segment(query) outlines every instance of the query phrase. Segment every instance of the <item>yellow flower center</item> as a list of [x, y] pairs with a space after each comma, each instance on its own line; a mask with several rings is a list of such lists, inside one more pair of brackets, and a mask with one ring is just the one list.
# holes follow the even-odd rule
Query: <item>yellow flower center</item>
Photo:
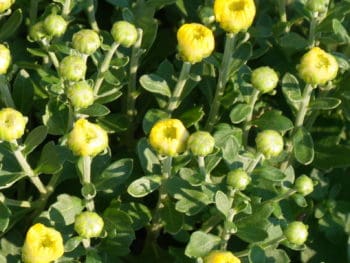
[[40, 242], [40, 246], [44, 248], [53, 248], [55, 245], [55, 241], [51, 239], [50, 235], [47, 235], [43, 236]]
[[231, 3], [231, 4], [229, 8], [230, 10], [234, 12], [237, 11], [243, 11], [245, 7], [245, 1], [241, 0], [236, 2]]
[[170, 139], [170, 140], [177, 139], [177, 131], [176, 127], [171, 127], [169, 126], [164, 128], [164, 132], [163, 133], [165, 138]]
[[330, 66], [330, 62], [328, 58], [323, 54], [318, 54], [317, 57], [317, 63], [316, 67], [320, 69], [323, 68], [328, 68]]

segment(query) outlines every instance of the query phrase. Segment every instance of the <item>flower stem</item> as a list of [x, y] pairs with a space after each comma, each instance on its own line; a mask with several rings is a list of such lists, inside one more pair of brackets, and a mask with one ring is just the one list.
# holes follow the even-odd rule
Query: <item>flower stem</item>
[[210, 176], [209, 172], [208, 174], [205, 167], [205, 158], [202, 156], [198, 156], [197, 163], [198, 161], [198, 165], [201, 175], [205, 178], [205, 182], [209, 184], [213, 183], [212, 182]]
[[[310, 84], [307, 84], [304, 89], [302, 97], [302, 99], [299, 110], [296, 117], [294, 125], [295, 125], [295, 128], [293, 129], [303, 126], [304, 121], [307, 111], [308, 106], [310, 102], [311, 97], [314, 86]], [[293, 132], [294, 134], [294, 129]]]
[[86, 13], [89, 21], [89, 23], [91, 27], [94, 31], [99, 32], [100, 30], [96, 20], [95, 14], [96, 10], [94, 3], [94, 0], [88, 0], [88, 5], [86, 9]]
[[220, 105], [220, 101], [224, 93], [225, 89], [228, 79], [230, 66], [232, 59], [232, 55], [234, 51], [235, 35], [233, 34], [227, 34], [226, 39], [223, 58], [221, 66], [219, 71], [219, 75], [215, 94], [210, 110], [209, 116], [206, 123], [205, 130], [211, 132], [214, 126], [218, 120], [218, 116]]
[[31, 208], [35, 206], [35, 202], [25, 201], [13, 200], [15, 199], [10, 199], [4, 196], [3, 193], [0, 193], [0, 203], [3, 203], [8, 206], [12, 206], [24, 208]]
[[316, 29], [318, 22], [317, 17], [318, 19], [318, 13], [316, 12], [315, 11], [312, 15], [310, 23], [309, 34], [308, 43], [309, 41], [309, 46], [310, 48], [315, 46], [316, 43], [315, 42]]
[[94, 95], [97, 96], [100, 88], [102, 84], [104, 79], [104, 75], [107, 71], [109, 69], [110, 63], [119, 45], [118, 43], [114, 42], [113, 42], [102, 63], [101, 66], [98, 71], [97, 78], [95, 82], [94, 91]]
[[254, 107], [258, 98], [260, 93], [259, 90], [258, 90], [254, 88], [249, 103], [250, 111], [245, 122], [243, 129], [243, 145], [246, 147], [248, 144], [248, 139], [249, 131], [251, 127], [251, 123], [253, 116], [254, 111]]
[[250, 174], [255, 168], [263, 157], [263, 154], [262, 153], [258, 153], [255, 158], [250, 164], [247, 169], [247, 173]]
[[277, 0], [278, 2], [278, 9], [280, 17], [280, 21], [285, 23], [286, 22], [287, 22], [286, 5], [286, 0]]
[[51, 45], [47, 42], [49, 41], [43, 40], [42, 39], [41, 43], [45, 51], [47, 52], [51, 62], [54, 66], [57, 71], [59, 70], [59, 61], [55, 53], [49, 50], [49, 45]]
[[175, 109], [179, 106], [182, 93], [186, 83], [189, 76], [190, 71], [191, 67], [191, 63], [187, 62], [184, 62], [182, 66], [182, 67], [179, 78], [176, 85], [172, 95], [169, 101], [167, 109], [167, 112], [171, 115]]
[[129, 122], [132, 123], [136, 113], [135, 105], [138, 93], [137, 90], [136, 83], [137, 73], [139, 65], [139, 60], [142, 54], [141, 48], [143, 32], [141, 29], [138, 29], [138, 38], [135, 44], [132, 49], [131, 57], [130, 61], [129, 76], [128, 86], [127, 99], [126, 104], [125, 111], [129, 119]]
[[297, 192], [295, 189], [291, 189], [286, 192], [271, 199], [267, 200], [260, 204], [263, 205], [267, 203], [276, 203], [287, 198], [288, 198]]
[[65, 2], [63, 6], [62, 12], [62, 16], [66, 19], [69, 14], [71, 10], [71, 0], [65, 0]]
[[[235, 209], [233, 208], [231, 208], [227, 216], [223, 231], [222, 230], [221, 241], [220, 249], [224, 252], [227, 248], [228, 242], [231, 236], [231, 232], [228, 226], [229, 226], [229, 224], [233, 222], [234, 217], [236, 214]], [[230, 196], [229, 198], [231, 205], [232, 206], [234, 202], [234, 197], [236, 192], [235, 190], [231, 190], [230, 192]]]
[[40, 179], [34, 172], [28, 163], [20, 149], [17, 147], [13, 152], [14, 155], [17, 160], [23, 171], [38, 190], [41, 194], [45, 194], [48, 192], [47, 191], [44, 185], [41, 181]]
[[[92, 158], [89, 156], [83, 156], [83, 169], [82, 173], [83, 185], [92, 183], [91, 182], [91, 166]], [[86, 202], [86, 207], [88, 211], [94, 211], [94, 202], [93, 198], [85, 198]]]
[[29, 15], [30, 25], [32, 25], [36, 22], [38, 10], [38, 4], [40, 0], [31, 0], [30, 2], [30, 6]]

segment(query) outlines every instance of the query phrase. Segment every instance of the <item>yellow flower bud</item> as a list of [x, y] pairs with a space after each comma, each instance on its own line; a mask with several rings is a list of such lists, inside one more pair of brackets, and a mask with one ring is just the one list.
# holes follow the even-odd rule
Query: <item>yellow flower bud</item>
[[152, 128], [150, 133], [149, 140], [151, 146], [161, 154], [168, 156], [175, 156], [182, 152], [186, 150], [188, 136], [190, 135], [180, 120], [176, 119], [165, 119], [157, 122]]
[[1, 0], [0, 3], [0, 13], [2, 13], [6, 11], [8, 9], [14, 4], [15, 0]]
[[21, 113], [11, 108], [5, 108], [0, 111], [0, 140], [6, 141], [10, 141], [21, 138], [23, 135], [25, 131], [25, 127], [28, 120], [28, 118], [23, 116]]
[[246, 31], [252, 24], [256, 13], [256, 9], [255, 5], [254, 0], [215, 0], [214, 7], [214, 12], [216, 20], [225, 31], [233, 33], [237, 33], [241, 31]]
[[204, 258], [204, 263], [241, 263], [240, 259], [235, 256], [230, 252], [228, 251], [212, 251], [208, 256]]
[[82, 156], [94, 156], [105, 150], [108, 146], [108, 136], [106, 131], [98, 125], [91, 123], [85, 119], [80, 119], [75, 122], [73, 129], [69, 134], [67, 143], [68, 147], [72, 150], [75, 155]]
[[337, 75], [338, 69], [338, 64], [335, 58], [330, 54], [318, 47], [314, 47], [303, 56], [300, 63], [297, 68], [300, 76], [306, 83], [316, 85], [322, 85], [329, 81], [334, 79]]
[[277, 131], [273, 130], [264, 130], [257, 135], [256, 140], [257, 150], [265, 156], [265, 158], [270, 159], [271, 157], [275, 157], [279, 155], [283, 150], [284, 144], [283, 138]]
[[61, 257], [64, 253], [64, 249], [62, 237], [60, 233], [54, 229], [38, 223], [29, 228], [27, 233], [24, 245], [22, 249], [22, 259], [24, 263], [49, 263]]
[[6, 45], [0, 44], [0, 74], [6, 74], [9, 67], [12, 59], [11, 57], [10, 50], [5, 46]]
[[200, 24], [194, 23], [189, 24], [185, 24], [180, 27], [177, 33], [178, 47], [179, 53], [181, 57], [184, 61], [192, 63], [196, 63], [209, 56], [213, 51], [215, 46], [215, 42], [213, 34], [211, 30], [204, 26]]

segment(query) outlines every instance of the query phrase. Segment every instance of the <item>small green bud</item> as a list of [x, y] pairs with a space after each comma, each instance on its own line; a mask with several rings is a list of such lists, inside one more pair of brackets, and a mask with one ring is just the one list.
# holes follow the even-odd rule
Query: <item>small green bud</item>
[[10, 50], [5, 46], [6, 45], [0, 44], [0, 74], [6, 74], [9, 67], [12, 59], [11, 57]]
[[27, 117], [25, 117], [19, 112], [11, 108], [3, 108], [0, 112], [0, 140], [5, 141], [10, 141], [21, 138], [23, 135], [25, 131], [25, 127], [28, 120]]
[[235, 189], [242, 191], [246, 189], [246, 187], [250, 184], [251, 180], [250, 176], [242, 169], [237, 169], [229, 172], [227, 176], [227, 184]]
[[188, 140], [188, 147], [194, 155], [199, 156], [206, 156], [212, 153], [214, 149], [215, 144], [215, 140], [211, 134], [207, 132], [203, 131], [198, 131], [192, 134], [191, 134]]
[[85, 77], [86, 72], [87, 68], [85, 60], [82, 57], [74, 55], [69, 55], [71, 56], [66, 56], [61, 62], [59, 68], [59, 72], [62, 78], [71, 81], [78, 81], [84, 79]]
[[42, 21], [38, 22], [29, 28], [29, 36], [32, 40], [37, 41], [38, 41], [46, 37], [46, 31], [44, 27], [44, 23]]
[[275, 89], [278, 83], [279, 79], [277, 73], [271, 68], [266, 66], [264, 67], [260, 67], [256, 69], [252, 72], [251, 80], [253, 87], [260, 91], [262, 93], [266, 93], [270, 92]]
[[138, 33], [136, 27], [132, 24], [128, 22], [124, 21], [119, 21], [114, 23], [112, 28], [111, 31], [112, 36], [115, 42], [125, 47], [129, 47], [135, 44], [137, 40], [138, 36]]
[[198, 14], [200, 19], [203, 24], [208, 25], [209, 25], [215, 22], [215, 17], [213, 8], [208, 6], [203, 6], [205, 7], [201, 7]]
[[93, 89], [87, 82], [83, 81], [75, 83], [67, 88], [67, 96], [70, 101], [75, 108], [85, 108], [93, 104], [94, 100], [94, 94]]
[[8, 9], [14, 4], [15, 0], [1, 0], [0, 3], [0, 13], [3, 13]]
[[298, 177], [295, 182], [295, 189], [296, 189], [298, 193], [303, 194], [301, 195], [305, 196], [313, 192], [314, 189], [314, 185], [312, 179], [305, 175], [301, 175], [303, 176]]
[[96, 213], [95, 212], [91, 212], [85, 211], [87, 212], [83, 212], [76, 216], [74, 226], [75, 231], [82, 237], [84, 238], [88, 238], [99, 237], [102, 231], [104, 226], [104, 222], [102, 218]]
[[81, 53], [88, 55], [92, 54], [101, 46], [101, 42], [99, 36], [95, 31], [88, 29], [83, 29], [73, 35], [72, 41], [72, 45], [74, 49], [75, 49]]
[[306, 2], [306, 6], [310, 11], [323, 13], [327, 11], [329, 3], [329, 0], [309, 0]]
[[308, 226], [307, 226], [301, 222], [297, 221], [293, 221], [295, 222], [290, 223], [284, 231], [284, 234], [288, 241], [293, 244], [298, 245], [303, 245], [307, 239], [308, 235]]
[[44, 27], [48, 35], [53, 36], [60, 36], [64, 34], [66, 30], [67, 26], [67, 22], [65, 21], [63, 17], [55, 14], [50, 14], [52, 15], [47, 16], [44, 21]]
[[261, 132], [257, 135], [256, 140], [257, 150], [264, 155], [267, 159], [278, 156], [282, 151], [284, 146], [283, 138], [277, 131], [271, 130], [266, 130]]

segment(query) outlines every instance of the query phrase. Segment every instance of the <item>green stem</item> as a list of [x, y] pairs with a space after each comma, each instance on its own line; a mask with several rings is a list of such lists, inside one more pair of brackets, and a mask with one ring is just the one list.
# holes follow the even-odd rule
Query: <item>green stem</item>
[[104, 79], [104, 75], [108, 70], [110, 66], [110, 63], [119, 45], [118, 43], [113, 42], [102, 63], [101, 66], [98, 71], [97, 78], [95, 82], [94, 91], [94, 95], [97, 96], [100, 88], [102, 84]]
[[47, 52], [51, 62], [54, 66], [57, 72], [59, 69], [59, 61], [55, 53], [49, 50], [50, 43], [47, 42], [49, 41], [43, 40], [42, 39], [41, 43], [45, 51]]
[[141, 56], [142, 53], [141, 48], [143, 32], [141, 29], [138, 29], [138, 39], [132, 49], [129, 72], [128, 90], [127, 95], [127, 101], [125, 111], [129, 119], [129, 122], [132, 123], [135, 116], [137, 112], [135, 107], [137, 96], [138, 94], [136, 85], [137, 73], [139, 65], [139, 60]]
[[30, 2], [30, 6], [29, 15], [30, 25], [36, 24], [35, 23], [37, 19], [38, 8], [38, 4], [40, 0], [31, 0]]
[[197, 163], [198, 161], [198, 165], [201, 175], [205, 178], [205, 182], [209, 184], [213, 183], [212, 182], [210, 176], [209, 172], [208, 174], [205, 167], [205, 158], [202, 156], [198, 156]]
[[22, 201], [10, 199], [6, 197], [1, 193], [0, 194], [0, 203], [3, 203], [8, 206], [11, 206], [25, 208], [31, 208], [35, 206], [35, 202], [26, 201]]
[[[229, 224], [233, 222], [234, 217], [236, 214], [234, 207], [229, 210], [229, 214], [227, 216], [223, 231], [221, 237], [221, 243], [220, 248], [223, 252], [224, 251], [227, 249], [228, 242], [231, 236], [231, 232], [229, 228], [228, 229]], [[234, 198], [236, 191], [237, 190], [230, 190], [230, 195], [229, 199], [232, 207], [232, 206], [234, 202]]]
[[315, 38], [316, 28], [318, 23], [317, 16], [318, 18], [318, 13], [316, 12], [314, 13], [313, 13], [311, 18], [309, 32], [309, 37], [308, 39], [310, 48], [315, 46]]
[[247, 169], [247, 173], [250, 174], [255, 168], [263, 157], [263, 154], [262, 153], [258, 153], [255, 158], [250, 164]]
[[97, 32], [101, 31], [100, 30], [96, 20], [95, 14], [96, 10], [94, 3], [94, 0], [88, 0], [88, 4], [89, 3], [87, 8], [86, 11], [90, 26], [91, 26], [91, 28]]
[[232, 55], [234, 51], [235, 35], [233, 34], [227, 34], [226, 39], [224, 53], [222, 63], [219, 71], [219, 75], [215, 94], [210, 110], [210, 112], [206, 123], [205, 130], [211, 132], [214, 126], [219, 119], [218, 115], [220, 106], [220, 102], [225, 90], [226, 85], [228, 80], [229, 74], [230, 65], [232, 60]]
[[23, 171], [38, 190], [41, 194], [46, 194], [47, 191], [44, 185], [41, 181], [40, 179], [34, 172], [28, 163], [20, 149], [17, 147], [13, 152], [14, 155], [17, 160]]
[[212, 216], [202, 224], [201, 231], [208, 233], [220, 223], [222, 219], [221, 216], [220, 216], [216, 214]]
[[[83, 185], [92, 183], [91, 182], [91, 168], [92, 158], [89, 156], [83, 156], [83, 172], [82, 177], [83, 181]], [[86, 198], [86, 207], [88, 211], [94, 211], [94, 202], [93, 198]]]
[[191, 63], [187, 62], [184, 62], [182, 66], [182, 67], [179, 78], [176, 85], [172, 95], [169, 101], [167, 109], [167, 112], [171, 115], [175, 109], [179, 106], [182, 94], [186, 83], [189, 76], [190, 71], [191, 67]]
[[[265, 250], [266, 249], [277, 244], [277, 245], [282, 242], [286, 239], [284, 236], [281, 236], [279, 237], [269, 241], [262, 244], [259, 244], [260, 247]], [[249, 255], [250, 249], [247, 249], [242, 251], [234, 253], [235, 255], [236, 256], [240, 258], [245, 257]]]
[[[301, 101], [300, 105], [295, 121], [294, 125], [295, 127], [294, 129], [301, 127], [302, 126], [303, 126], [304, 121], [307, 111], [308, 106], [310, 102], [311, 97], [314, 86], [310, 84], [307, 84], [304, 89], [302, 97], [302, 101]], [[295, 131], [293, 129], [293, 134], [294, 132]]]
[[287, 22], [286, 5], [286, 0], [277, 0], [278, 2], [278, 8], [280, 17], [280, 21], [285, 23], [286, 22]]
[[5, 76], [4, 75], [0, 75], [0, 78], [3, 78], [2, 85], [0, 85], [0, 92], [1, 98], [4, 103], [6, 107], [15, 108], [15, 105], [11, 94], [9, 88], [7, 80]]
[[153, 222], [150, 230], [153, 241], [154, 242], [157, 238], [161, 229], [162, 226], [160, 218], [160, 209], [164, 207], [164, 201], [166, 200], [167, 196], [166, 191], [164, 187], [165, 182], [169, 179], [171, 175], [172, 163], [172, 157], [169, 156], [164, 160], [163, 165], [163, 176], [161, 185], [159, 189], [159, 196], [158, 201], [153, 213]]
[[245, 122], [243, 129], [243, 145], [246, 147], [248, 144], [248, 139], [249, 131], [251, 127], [251, 122], [253, 117], [254, 109], [256, 103], [258, 99], [260, 93], [259, 90], [258, 90], [254, 88], [249, 103], [250, 111]]
[[65, 0], [65, 2], [63, 6], [62, 12], [62, 16], [65, 18], [67, 18], [71, 10], [71, 0]]
[[276, 203], [280, 201], [288, 198], [296, 193], [297, 191], [293, 189], [291, 189], [286, 192], [282, 194], [268, 200], [267, 200], [260, 204], [263, 205], [267, 203]]

